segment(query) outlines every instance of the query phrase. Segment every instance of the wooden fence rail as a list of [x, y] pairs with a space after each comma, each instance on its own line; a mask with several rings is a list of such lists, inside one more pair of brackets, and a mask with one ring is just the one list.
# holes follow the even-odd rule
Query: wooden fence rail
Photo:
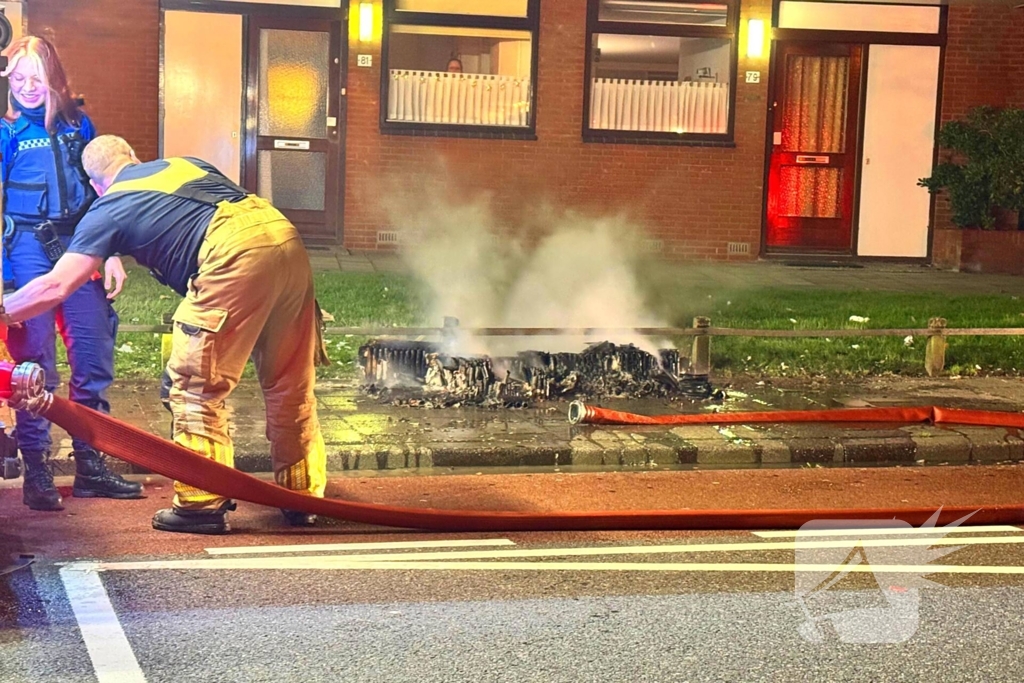
[[[750, 329], [711, 327], [709, 318], [697, 317], [692, 327], [590, 328], [562, 328], [462, 327], [447, 320], [444, 327], [327, 327], [324, 333], [330, 336], [391, 337], [449, 337], [457, 335], [504, 337], [634, 335], [653, 337], [693, 337], [691, 364], [696, 374], [706, 374], [710, 367], [710, 337], [783, 338], [903, 337], [912, 336], [927, 338], [925, 366], [929, 376], [935, 376], [943, 371], [946, 344], [944, 338], [956, 336], [1024, 336], [1024, 328], [947, 328], [945, 319], [932, 317], [927, 328], [895, 328], [891, 329], [851, 328], [826, 330], [816, 329]], [[118, 332], [167, 334], [171, 332], [171, 324], [156, 325], [121, 325]]]

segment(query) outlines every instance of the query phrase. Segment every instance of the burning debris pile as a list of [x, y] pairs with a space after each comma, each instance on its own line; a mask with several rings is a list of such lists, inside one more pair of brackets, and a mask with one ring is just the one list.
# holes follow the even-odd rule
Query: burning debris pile
[[427, 342], [373, 341], [359, 348], [359, 357], [364, 373], [364, 388], [371, 394], [391, 403], [429, 407], [447, 407], [466, 405], [525, 407], [539, 400], [562, 398], [604, 398], [681, 397], [703, 399], [717, 397], [706, 376], [689, 374], [689, 360], [673, 349], [661, 349], [657, 357], [632, 345], [618, 345], [607, 342], [592, 345], [580, 353], [521, 352], [513, 357], [490, 358], [486, 356], [460, 357], [446, 354], [441, 345]]

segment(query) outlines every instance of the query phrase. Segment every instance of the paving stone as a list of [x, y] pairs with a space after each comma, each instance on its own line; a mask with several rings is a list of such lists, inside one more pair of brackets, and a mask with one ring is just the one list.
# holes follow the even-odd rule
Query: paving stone
[[792, 462], [792, 453], [788, 444], [784, 441], [772, 439], [763, 439], [755, 442], [754, 449], [760, 463], [768, 465], [775, 464], [788, 464]]
[[604, 465], [604, 459], [605, 449], [592, 441], [584, 435], [580, 434], [573, 437], [570, 441], [570, 458], [569, 463], [573, 465], [595, 466]]
[[927, 464], [956, 463], [965, 463], [971, 460], [972, 445], [965, 435], [956, 432], [932, 426], [912, 426], [905, 430], [914, 442], [918, 453], [917, 459]]
[[992, 463], [1012, 461], [1020, 461], [1022, 457], [1022, 443], [1019, 437], [1001, 428], [960, 426], [950, 427], [970, 441], [971, 449], [971, 461], [979, 463]]
[[790, 450], [790, 461], [794, 464], [830, 464], [843, 462], [843, 453], [842, 446], [836, 441], [830, 438], [803, 438], [799, 439], [793, 439], [785, 442]]
[[844, 450], [845, 462], [849, 464], [862, 464], [888, 462], [910, 463], [915, 461], [917, 456], [917, 444], [906, 435], [902, 437], [874, 439], [844, 438], [838, 439]]

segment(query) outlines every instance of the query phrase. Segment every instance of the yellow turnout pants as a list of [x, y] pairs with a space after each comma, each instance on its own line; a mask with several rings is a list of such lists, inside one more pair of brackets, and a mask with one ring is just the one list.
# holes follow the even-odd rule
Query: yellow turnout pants
[[[326, 482], [326, 453], [316, 411], [314, 361], [318, 347], [313, 282], [308, 257], [295, 227], [266, 201], [252, 195], [239, 203], [221, 203], [209, 226], [198, 259], [199, 270], [173, 317], [172, 351], [168, 369], [171, 378], [170, 403], [174, 421], [174, 441], [222, 464], [233, 466], [233, 450], [225, 401], [240, 379], [246, 360], [252, 356], [266, 404], [266, 431], [276, 483], [286, 488], [322, 497]], [[224, 503], [225, 498], [175, 481], [175, 507], [189, 509], [214, 509]]]

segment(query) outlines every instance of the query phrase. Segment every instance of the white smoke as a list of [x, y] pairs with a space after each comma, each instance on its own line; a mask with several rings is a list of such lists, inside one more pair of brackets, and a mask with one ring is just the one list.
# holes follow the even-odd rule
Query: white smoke
[[590, 336], [478, 337], [460, 336], [457, 352], [463, 354], [509, 355], [525, 349], [579, 352], [589, 343], [607, 340], [620, 344], [634, 344], [651, 353], [670, 344], [661, 340], [645, 339], [631, 330], [642, 327], [662, 327], [667, 325], [650, 312], [637, 281], [644, 255], [640, 247], [640, 231], [623, 216], [594, 218], [541, 206], [529, 215], [524, 226], [502, 226], [496, 221], [486, 197], [456, 203], [446, 198], [442, 188], [434, 187], [415, 193], [390, 193], [386, 206], [391, 224], [402, 236], [401, 256], [410, 272], [429, 291], [430, 313], [429, 324], [440, 325], [445, 316], [457, 317], [460, 327], [626, 328], [618, 334], [598, 333]]

